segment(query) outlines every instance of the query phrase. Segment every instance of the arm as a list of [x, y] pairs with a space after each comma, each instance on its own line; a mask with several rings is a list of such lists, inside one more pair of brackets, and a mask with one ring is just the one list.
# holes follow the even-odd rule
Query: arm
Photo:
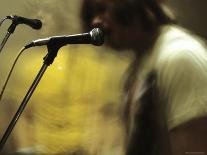
[[207, 153], [207, 117], [201, 117], [187, 122], [183, 124], [178, 126], [170, 131], [170, 138], [173, 155], [206, 155]]
[[171, 149], [172, 149], [173, 155], [195, 155], [199, 154], [203, 155], [207, 154], [207, 58], [206, 54], [201, 54], [194, 52], [187, 52], [179, 51], [184, 53], [182, 54], [178, 53], [171, 56], [165, 64], [162, 71], [163, 75], [161, 75], [162, 79], [161, 83], [164, 91], [168, 96], [169, 99], [167, 115], [168, 119], [169, 132]]

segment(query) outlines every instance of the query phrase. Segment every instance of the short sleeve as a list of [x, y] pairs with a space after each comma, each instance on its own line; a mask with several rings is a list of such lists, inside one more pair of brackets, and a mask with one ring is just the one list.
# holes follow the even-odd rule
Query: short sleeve
[[199, 46], [183, 46], [180, 43], [180, 48], [177, 49], [172, 47], [167, 49], [166, 53], [164, 53], [160, 56], [158, 66], [157, 64], [158, 76], [158, 84], [160, 88], [161, 94], [167, 99], [166, 108], [166, 115], [168, 123], [168, 128], [171, 129], [183, 123], [195, 118], [201, 117], [207, 115], [207, 56], [206, 49]]

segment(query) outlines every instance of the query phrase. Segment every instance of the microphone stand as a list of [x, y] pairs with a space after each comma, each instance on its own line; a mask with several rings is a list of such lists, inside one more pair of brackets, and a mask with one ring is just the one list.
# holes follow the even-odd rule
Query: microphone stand
[[2, 138], [0, 142], [0, 152], [1, 152], [8, 138], [16, 124], [21, 115], [27, 104], [34, 91], [41, 79], [48, 66], [53, 63], [54, 60], [57, 55], [58, 51], [62, 46], [62, 44], [51, 41], [51, 42], [48, 43], [47, 47], [48, 51], [47, 55], [43, 58], [44, 61], [42, 66], [35, 79], [29, 89], [21, 104], [18, 109], [11, 121]]
[[6, 34], [0, 45], [0, 54], [2, 50], [8, 39], [13, 32], [14, 32], [17, 25], [17, 24], [14, 20], [8, 29]]

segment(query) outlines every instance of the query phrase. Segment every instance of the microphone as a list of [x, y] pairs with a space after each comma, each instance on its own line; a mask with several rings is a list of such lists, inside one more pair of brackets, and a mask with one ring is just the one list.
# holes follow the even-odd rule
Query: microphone
[[19, 24], [25, 24], [33, 28], [34, 29], [40, 29], [42, 26], [42, 22], [40, 20], [36, 19], [31, 19], [19, 16], [13, 15], [9, 15], [11, 16], [7, 16], [7, 18], [12, 20], [14, 23], [14, 24], [18, 25]]
[[99, 28], [95, 28], [90, 31], [91, 32], [86, 33], [70, 35], [68, 35], [54, 36], [42, 39], [38, 39], [33, 41], [29, 43], [25, 46], [25, 49], [36, 46], [40, 46], [47, 45], [51, 43], [52, 44], [58, 44], [59, 46], [63, 46], [67, 44], [92, 44], [98, 46], [102, 45], [104, 42], [104, 34]]

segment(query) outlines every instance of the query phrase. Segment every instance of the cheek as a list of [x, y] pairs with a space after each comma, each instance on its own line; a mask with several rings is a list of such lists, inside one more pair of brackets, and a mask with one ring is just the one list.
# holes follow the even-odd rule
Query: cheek
[[117, 27], [116, 34], [116, 39], [120, 41], [120, 44], [130, 44], [132, 40], [133, 36], [133, 33], [130, 32], [130, 30], [122, 27], [118, 28]]
[[110, 21], [109, 26], [110, 24], [110, 32], [108, 36], [107, 38], [106, 36], [106, 43], [110, 46], [115, 48], [116, 49], [126, 49], [131, 48], [131, 47], [135, 41], [133, 41], [134, 36], [133, 35], [133, 30], [127, 27], [123, 26], [122, 26], [116, 22], [114, 21]]

